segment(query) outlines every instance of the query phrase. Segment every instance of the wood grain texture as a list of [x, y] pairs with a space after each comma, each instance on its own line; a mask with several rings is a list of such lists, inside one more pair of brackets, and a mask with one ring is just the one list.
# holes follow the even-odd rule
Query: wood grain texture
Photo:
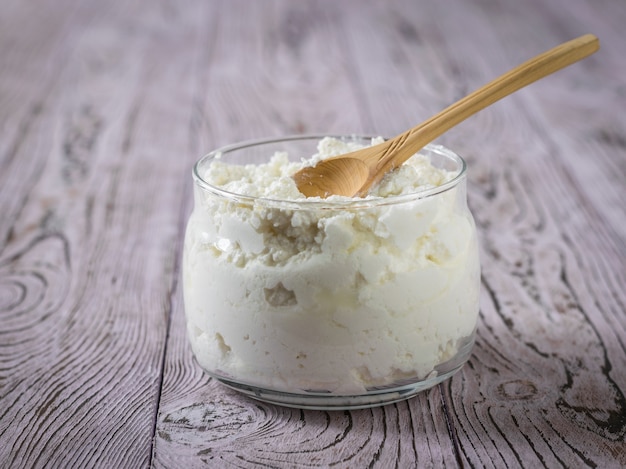
[[[624, 59], [626, 3], [608, 0], [343, 1], [187, 1], [184, 5], [165, 0], [25, 2], [6, 0], [0, 16], [0, 467], [282, 467], [595, 467], [626, 467], [626, 186], [626, 66]], [[473, 117], [439, 139], [469, 161], [469, 202], [480, 231], [483, 285], [477, 343], [469, 364], [451, 380], [409, 401], [376, 409], [347, 412], [300, 411], [256, 402], [219, 385], [199, 370], [187, 344], [180, 280], [180, 256], [185, 220], [191, 208], [190, 164], [200, 155], [226, 143], [260, 137], [317, 132], [396, 134], [421, 121], [516, 64], [545, 49], [589, 31], [600, 36], [601, 50], [589, 59], [529, 87]]]
[[[460, 447], [470, 465], [488, 465], [568, 467], [595, 466], [620, 467], [625, 464], [624, 439], [626, 431], [624, 320], [624, 261], [626, 252], [623, 238], [616, 234], [623, 206], [606, 206], [589, 193], [599, 191], [593, 174], [576, 173], [580, 161], [607, 157], [600, 151], [582, 151], [586, 145], [580, 138], [581, 132], [588, 134], [592, 126], [603, 125], [586, 116], [585, 124], [557, 119], [560, 114], [585, 116], [585, 101], [569, 98], [586, 91], [593, 94], [593, 77], [583, 73], [587, 68], [601, 74], [602, 60], [597, 57], [582, 65], [583, 72], [567, 71], [520, 96], [520, 108], [527, 112], [508, 115], [520, 136], [509, 135], [504, 165], [496, 165], [499, 154], [489, 163], [482, 153], [472, 167], [489, 184], [473, 184], [470, 199], [481, 229], [483, 245], [483, 284], [482, 321], [473, 361], [463, 372], [463, 379], [449, 382], [450, 407], [458, 421]], [[514, 24], [540, 21], [517, 8], [499, 11], [497, 36], [506, 37]], [[560, 20], [565, 31], [569, 21], [553, 12], [545, 15], [545, 30]], [[616, 44], [607, 36], [604, 54], [611, 54]], [[606, 294], [617, 300], [614, 307], [605, 310]], [[520, 41], [501, 44], [511, 50], [520, 50]], [[504, 436], [507, 445], [487, 437], [496, 433]], [[555, 89], [560, 89], [561, 101], [550, 101]], [[607, 103], [610, 115], [617, 115], [617, 105]], [[613, 89], [613, 100], [620, 101], [620, 91]], [[558, 34], [545, 35], [558, 43]], [[489, 134], [499, 133], [497, 128], [489, 128]], [[450, 25], [458, 19], [449, 14]], [[462, 393], [467, 399], [453, 399]], [[575, 28], [565, 34], [576, 35]], [[615, 188], [624, 194], [624, 186]], [[490, 214], [488, 220], [479, 214]]]
[[20, 28], [28, 27], [25, 42], [15, 42], [22, 59], [5, 75], [11, 79], [3, 82], [3, 118], [8, 120], [3, 141], [13, 142], [2, 154], [1, 190], [3, 243], [0, 255], [1, 355], [0, 461], [8, 467], [33, 467], [146, 466], [149, 462], [170, 307], [169, 296], [174, 269], [185, 165], [179, 160], [160, 156], [186, 154], [186, 130], [163, 132], [168, 126], [164, 114], [177, 121], [178, 104], [185, 98], [175, 90], [187, 74], [188, 56], [174, 65], [160, 60], [163, 42], [186, 40], [161, 13], [151, 19], [145, 7], [131, 4], [108, 5], [95, 3], [75, 5], [68, 1], [63, 7], [42, 5], [34, 20], [26, 9], [26, 24], [17, 17], [2, 28], [2, 44], [9, 46], [5, 34], [19, 36]]
[[[580, 293], [584, 288], [586, 297], [603, 301], [607, 286], [597, 290], [582, 285], [614, 282], [609, 278], [593, 280], [584, 260], [591, 254], [597, 263], [598, 251], [614, 252], [604, 270], [617, 273], [623, 270], [623, 258], [616, 244], [606, 243], [604, 222], [596, 222], [589, 231], [590, 218], [578, 185], [573, 182], [567, 168], [571, 155], [560, 155], [557, 151], [568, 137], [562, 133], [560, 141], [540, 129], [553, 127], [535, 106], [539, 100], [521, 103], [536, 121], [529, 125], [522, 122], [514, 126], [519, 131], [527, 128], [518, 144], [514, 135], [509, 136], [512, 144], [506, 148], [506, 166], [483, 166], [484, 153], [471, 166], [486, 184], [474, 184], [470, 198], [483, 235], [484, 292], [482, 329], [474, 359], [463, 375], [476, 368], [476, 376], [462, 387], [458, 380], [450, 382], [453, 395], [473, 383], [467, 395], [485, 395], [484, 405], [478, 406], [471, 399], [452, 405], [462, 428], [459, 432], [461, 444], [471, 465], [484, 465], [506, 461], [512, 465], [582, 466], [598, 464], [608, 458], [615, 467], [623, 462], [610, 458], [621, 453], [623, 442], [623, 383], [619, 383], [624, 370], [623, 347], [606, 335], [608, 343], [603, 342], [588, 321], [602, 313], [590, 301], [581, 305]], [[506, 435], [507, 446], [489, 442], [487, 436], [495, 432]], [[488, 134], [502, 135], [494, 122]], [[618, 280], [608, 288], [620, 295]], [[623, 309], [618, 309], [614, 320], [623, 321]], [[534, 88], [519, 97], [533, 96]], [[488, 219], [481, 218], [480, 213], [491, 213]], [[518, 154], [523, 158], [523, 167], [518, 161]], [[511, 13], [518, 21], [520, 12]], [[510, 49], [520, 48], [517, 41]], [[608, 353], [612, 360], [602, 358]], [[590, 181], [581, 181], [581, 187]]]

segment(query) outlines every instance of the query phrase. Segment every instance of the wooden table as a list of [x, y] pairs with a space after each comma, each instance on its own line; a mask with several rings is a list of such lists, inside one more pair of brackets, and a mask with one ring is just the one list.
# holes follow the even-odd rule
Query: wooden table
[[[4, 0], [0, 9], [0, 467], [161, 467], [346, 467], [623, 467], [626, 463], [626, 3], [621, 0], [272, 1]], [[467, 366], [449, 381], [404, 403], [368, 410], [338, 412], [302, 411], [264, 404], [238, 395], [208, 378], [195, 363], [187, 343], [180, 277], [182, 234], [192, 204], [190, 168], [197, 157], [221, 145], [247, 139], [298, 133], [369, 133], [395, 135], [531, 56], [588, 31], [599, 35], [603, 47], [596, 55], [524, 90], [463, 123], [440, 139], [469, 161], [469, 202], [479, 228], [483, 270], [480, 318], [476, 348]]]

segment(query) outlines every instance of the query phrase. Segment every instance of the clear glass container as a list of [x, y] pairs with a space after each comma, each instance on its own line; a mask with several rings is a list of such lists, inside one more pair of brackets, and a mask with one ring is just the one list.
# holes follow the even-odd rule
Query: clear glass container
[[[188, 335], [196, 360], [205, 371], [224, 384], [260, 400], [298, 408], [331, 409], [365, 408], [404, 400], [453, 376], [468, 359], [473, 348], [478, 311], [480, 274], [475, 224], [466, 203], [466, 165], [462, 158], [443, 146], [429, 145], [421, 151], [433, 166], [451, 172], [446, 183], [399, 196], [331, 201], [327, 199], [286, 200], [245, 196], [208, 183], [204, 176], [213, 161], [241, 165], [266, 163], [275, 152], [286, 152], [294, 162], [313, 155], [321, 136], [299, 136], [248, 142], [219, 149], [198, 160], [193, 171], [195, 205], [188, 222], [183, 257], [183, 286]], [[343, 140], [370, 144], [370, 137], [335, 136]]]

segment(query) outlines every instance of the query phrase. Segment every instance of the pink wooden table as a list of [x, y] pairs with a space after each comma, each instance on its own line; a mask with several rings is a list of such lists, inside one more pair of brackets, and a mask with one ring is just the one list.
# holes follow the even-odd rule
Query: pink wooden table
[[[273, 467], [406, 468], [413, 467], [622, 467], [626, 465], [626, 29], [626, 2], [619, 0], [272, 1], [2, 0], [0, 8], [0, 468]], [[184, 225], [192, 203], [190, 169], [195, 159], [217, 146], [245, 139], [300, 133], [399, 133], [530, 56], [588, 31], [599, 35], [603, 46], [596, 55], [528, 88], [463, 123], [440, 139], [469, 160], [469, 202], [479, 229], [483, 268], [480, 318], [476, 348], [467, 366], [449, 381], [404, 403], [369, 410], [330, 412], [287, 409], [250, 400], [213, 382], [196, 366], [187, 343], [181, 295], [180, 258]]]

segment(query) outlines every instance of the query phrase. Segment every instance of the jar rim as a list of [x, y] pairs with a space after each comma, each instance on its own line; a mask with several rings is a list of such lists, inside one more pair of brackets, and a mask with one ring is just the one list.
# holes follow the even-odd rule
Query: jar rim
[[209, 160], [215, 160], [225, 154], [250, 147], [265, 145], [283, 142], [290, 142], [302, 140], [320, 140], [327, 137], [342, 139], [370, 139], [378, 137], [374, 135], [348, 134], [300, 134], [269, 138], [253, 139], [223, 146], [210, 152], [197, 160], [192, 169], [192, 175], [195, 183], [203, 189], [217, 196], [234, 202], [247, 204], [256, 203], [293, 209], [333, 209], [366, 208], [404, 203], [416, 200], [429, 198], [455, 188], [459, 183], [466, 179], [467, 167], [466, 161], [456, 153], [443, 145], [431, 143], [425, 145], [423, 149], [447, 157], [456, 162], [459, 166], [458, 172], [449, 180], [438, 186], [421, 189], [411, 193], [386, 197], [376, 197], [325, 199], [314, 197], [299, 199], [282, 199], [247, 195], [226, 190], [205, 180], [201, 175], [199, 167]]

